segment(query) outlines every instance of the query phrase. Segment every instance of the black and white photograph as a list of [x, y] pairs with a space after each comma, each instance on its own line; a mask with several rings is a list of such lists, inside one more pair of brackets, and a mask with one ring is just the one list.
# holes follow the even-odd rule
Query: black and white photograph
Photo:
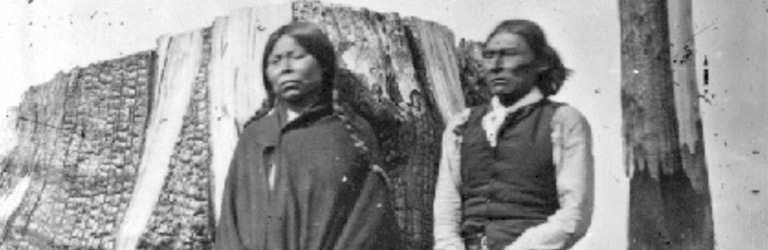
[[208, 250], [768, 250], [768, 2], [709, 0], [477, 0], [165, 0], [7, 0], [0, 2], [0, 192], [0, 250], [148, 250], [153, 249]]

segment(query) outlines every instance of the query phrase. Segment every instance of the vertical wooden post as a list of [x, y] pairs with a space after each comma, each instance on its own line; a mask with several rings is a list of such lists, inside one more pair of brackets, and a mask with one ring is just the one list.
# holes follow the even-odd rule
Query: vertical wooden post
[[699, 108], [699, 94], [696, 79], [696, 69], [695, 44], [692, 13], [692, 0], [667, 0], [669, 12], [669, 22], [675, 101], [678, 122], [680, 151], [684, 173], [689, 179], [695, 196], [687, 198], [696, 203], [691, 204], [695, 210], [692, 216], [693, 222], [691, 235], [682, 243], [687, 249], [714, 249], [714, 235], [711, 202], [708, 179], [708, 172], [705, 158], [703, 132], [702, 123]]
[[[623, 129], [626, 167], [630, 178], [629, 249], [713, 249], [711, 206], [704, 157], [696, 87], [693, 64], [693, 38], [690, 20], [690, 3], [662, 0], [620, 0], [622, 67], [622, 89]], [[675, 41], [675, 46], [671, 48], [670, 41]]]

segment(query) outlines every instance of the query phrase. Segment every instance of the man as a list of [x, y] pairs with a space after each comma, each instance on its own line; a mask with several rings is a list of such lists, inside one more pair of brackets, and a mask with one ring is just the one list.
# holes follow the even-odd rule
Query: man
[[507, 20], [498, 25], [489, 36], [482, 54], [484, 77], [493, 95], [489, 104], [469, 109], [454, 118], [448, 125], [443, 137], [443, 145], [434, 206], [435, 249], [503, 249], [507, 250], [538, 249], [568, 249], [584, 235], [591, 221], [594, 192], [593, 158], [591, 152], [591, 134], [589, 124], [575, 108], [551, 101], [547, 98], [557, 93], [562, 85], [568, 72], [554, 49], [549, 46], [541, 27], [527, 20]]

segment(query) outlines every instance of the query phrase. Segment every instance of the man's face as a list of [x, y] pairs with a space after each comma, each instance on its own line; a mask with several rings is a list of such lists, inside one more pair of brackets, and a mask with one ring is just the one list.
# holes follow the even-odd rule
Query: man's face
[[534, 59], [534, 54], [524, 38], [516, 34], [503, 32], [493, 36], [487, 43], [482, 53], [482, 58], [483, 71], [486, 81], [490, 88], [492, 94], [499, 96], [512, 96], [516, 99], [528, 93], [534, 85], [534, 80], [535, 74], [531, 68], [531, 64]]

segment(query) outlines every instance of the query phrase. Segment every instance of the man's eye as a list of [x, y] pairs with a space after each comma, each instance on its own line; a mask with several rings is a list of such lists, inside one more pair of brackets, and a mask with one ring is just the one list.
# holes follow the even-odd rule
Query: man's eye
[[514, 56], [519, 54], [518, 51], [511, 49], [507, 49], [505, 50], [501, 50], [500, 52], [501, 56], [505, 57]]
[[497, 53], [496, 51], [489, 50], [485, 50], [481, 52], [481, 56], [484, 58], [489, 59], [495, 57]]

